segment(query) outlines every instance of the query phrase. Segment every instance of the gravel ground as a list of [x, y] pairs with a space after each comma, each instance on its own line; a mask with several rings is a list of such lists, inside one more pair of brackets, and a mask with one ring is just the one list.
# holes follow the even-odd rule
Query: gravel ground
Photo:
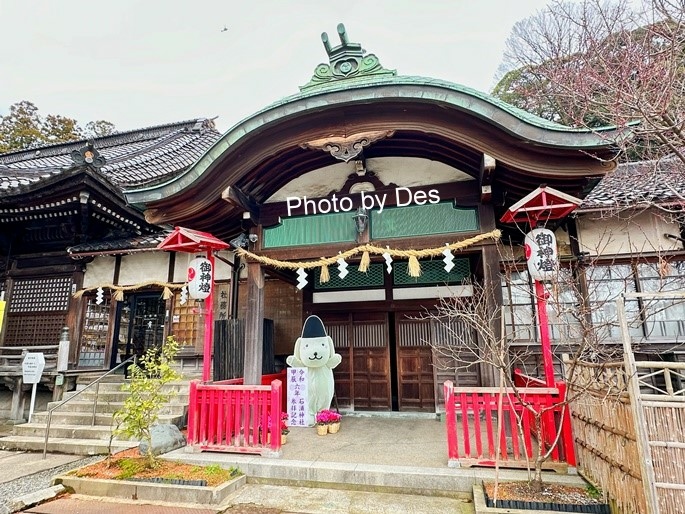
[[52, 479], [56, 476], [71, 470], [91, 463], [103, 459], [102, 455], [88, 457], [60, 466], [15, 479], [4, 483], [0, 483], [0, 505], [5, 505], [8, 501], [23, 495], [43, 489], [51, 486]]

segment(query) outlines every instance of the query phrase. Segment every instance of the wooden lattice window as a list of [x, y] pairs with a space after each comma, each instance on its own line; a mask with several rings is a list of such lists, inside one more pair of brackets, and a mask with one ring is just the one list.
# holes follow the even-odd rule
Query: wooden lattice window
[[32, 346], [58, 343], [61, 329], [65, 326], [67, 311], [71, 294], [72, 276], [60, 276], [58, 277], [27, 279], [18, 279], [14, 281], [8, 307], [5, 346]]
[[174, 303], [173, 314], [170, 334], [173, 335], [181, 348], [201, 348], [200, 339], [202, 335], [203, 326], [202, 324], [203, 318], [200, 313], [201, 303], [189, 299], [186, 304], [182, 305], [178, 302]]
[[88, 367], [105, 367], [107, 346], [110, 339], [110, 297], [105, 297], [102, 303], [98, 305], [94, 298], [89, 298], [85, 308], [84, 324], [80, 347], [78, 364], [79, 368]]

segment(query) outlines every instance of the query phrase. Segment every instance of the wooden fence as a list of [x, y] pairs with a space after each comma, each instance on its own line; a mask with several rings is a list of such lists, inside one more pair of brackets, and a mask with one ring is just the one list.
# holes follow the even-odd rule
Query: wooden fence
[[[452, 381], [445, 381], [444, 389], [449, 465], [453, 467], [472, 466], [495, 466], [497, 459], [501, 467], [521, 468], [530, 467], [537, 445], [541, 445], [543, 453], [548, 449], [547, 442], [555, 440], [558, 423], [564, 423], [559, 444], [553, 447], [550, 457], [543, 467], [547, 469], [565, 470], [568, 464], [575, 466], [575, 456], [573, 449], [569, 416], [564, 415], [567, 410], [558, 405], [564, 393], [562, 382], [562, 389], [541, 387], [517, 387], [518, 397], [512, 389], [454, 387]], [[536, 433], [533, 412], [544, 412], [542, 419], [543, 438], [535, 440]], [[532, 410], [526, 408], [524, 404], [529, 404]], [[501, 409], [502, 417], [497, 416]]]
[[682, 514], [685, 510], [685, 394], [685, 363], [654, 361], [635, 361], [624, 301], [639, 298], [646, 300], [672, 298], [685, 299], [685, 293], [625, 293], [617, 301], [617, 311], [624, 349], [624, 361], [598, 364], [581, 362], [567, 362], [570, 393], [574, 399], [571, 408], [581, 470], [604, 490], [623, 513]]
[[[569, 382], [569, 395], [573, 400], [570, 406], [579, 470], [593, 482], [601, 487], [623, 512], [647, 513], [640, 466], [640, 452], [638, 447], [623, 362], [598, 364], [581, 362], [574, 362], [573, 376]], [[573, 363], [567, 362], [567, 368]]]
[[223, 452], [252, 453], [264, 454], [270, 452], [280, 452], [281, 443], [282, 381], [275, 380], [269, 386], [232, 385], [211, 383], [207, 385], [195, 380], [190, 383], [190, 390], [187, 439], [188, 444], [199, 450]]

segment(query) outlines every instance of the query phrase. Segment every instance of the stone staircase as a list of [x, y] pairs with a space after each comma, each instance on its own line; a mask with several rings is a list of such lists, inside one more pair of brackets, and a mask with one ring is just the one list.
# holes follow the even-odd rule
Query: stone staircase
[[[113, 413], [122, 407], [127, 394], [120, 390], [124, 382], [123, 377], [115, 377], [111, 381], [100, 382], [93, 424], [93, 411], [96, 395], [95, 386], [83, 391], [75, 398], [53, 411], [47, 448], [47, 452], [81, 455], [109, 454], [109, 444], [112, 427]], [[7, 450], [43, 451], [48, 413], [44, 412], [34, 412], [31, 422], [14, 426], [12, 435], [0, 438], [0, 449]], [[176, 391], [176, 395], [160, 410], [159, 423], [173, 423], [180, 427], [185, 425], [187, 413], [189, 386], [187, 381], [167, 383], [166, 388]], [[139, 442], [117, 438], [112, 441], [112, 452], [136, 446]], [[77, 391], [64, 393], [64, 400], [77, 394], [79, 388], [77, 384]], [[60, 402], [49, 402], [49, 410]]]

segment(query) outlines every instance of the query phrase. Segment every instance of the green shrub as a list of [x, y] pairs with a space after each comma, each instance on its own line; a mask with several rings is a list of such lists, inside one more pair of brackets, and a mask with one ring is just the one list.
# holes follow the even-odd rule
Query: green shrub
[[173, 336], [169, 336], [160, 348], [151, 348], [136, 362], [129, 366], [130, 380], [122, 389], [129, 393], [121, 409], [115, 412], [113, 418], [116, 427], [113, 431], [114, 436], [121, 435], [148, 443], [147, 457], [150, 466], [154, 465], [156, 459], [152, 452], [151, 435], [151, 429], [158, 421], [161, 408], [177, 393], [163, 389], [166, 384], [181, 378], [173, 367], [175, 357], [178, 352], [178, 344]]

